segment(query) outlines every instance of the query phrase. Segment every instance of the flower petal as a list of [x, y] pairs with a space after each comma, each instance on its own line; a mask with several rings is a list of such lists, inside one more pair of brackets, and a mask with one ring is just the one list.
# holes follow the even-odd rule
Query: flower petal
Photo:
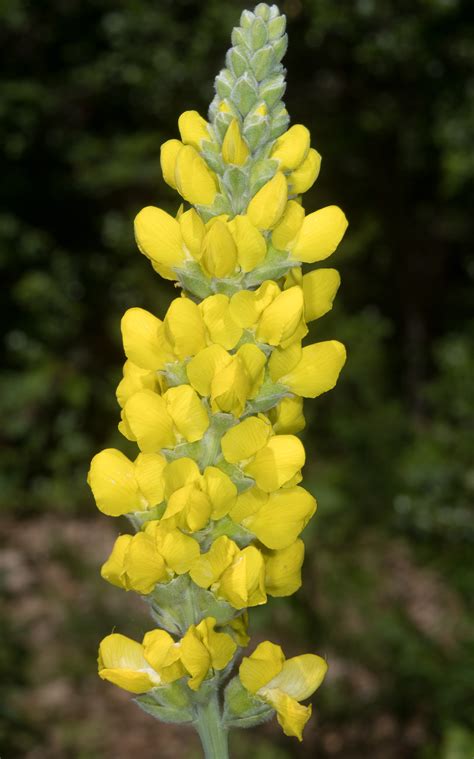
[[189, 442], [194, 442], [200, 440], [203, 436], [209, 425], [209, 416], [202, 402], [199, 398], [195, 390], [188, 385], [180, 385], [180, 386], [169, 389], [164, 395], [168, 412], [180, 434]]
[[308, 322], [321, 317], [332, 309], [334, 299], [339, 288], [341, 279], [337, 270], [329, 268], [321, 268], [305, 274], [302, 281], [305, 309], [305, 320]]
[[322, 260], [330, 256], [336, 249], [343, 237], [348, 225], [347, 219], [341, 209], [336, 206], [328, 206], [306, 216], [296, 239], [291, 248], [291, 253], [294, 258], [302, 262], [311, 263]]
[[310, 493], [301, 487], [295, 487], [279, 490], [270, 494], [268, 499], [255, 514], [249, 516], [243, 520], [243, 525], [249, 530], [267, 547], [273, 549], [280, 549], [285, 548], [294, 542], [316, 510], [316, 501]]
[[319, 176], [322, 157], [315, 149], [311, 148], [306, 158], [301, 165], [288, 176], [289, 193], [299, 195], [309, 190]]
[[162, 367], [166, 358], [158, 339], [158, 333], [162, 324], [161, 320], [142, 308], [131, 308], [126, 311], [121, 320], [121, 327], [124, 350], [128, 359], [142, 369], [155, 370]]
[[312, 654], [304, 654], [286, 660], [281, 671], [267, 684], [268, 689], [277, 688], [298, 701], [304, 700], [310, 697], [320, 686], [326, 674], [328, 667], [327, 663], [322, 657]]
[[271, 492], [277, 490], [288, 482], [302, 467], [305, 461], [305, 452], [301, 441], [293, 435], [278, 435], [271, 438], [266, 445], [257, 452], [254, 458], [245, 468], [247, 474], [255, 479], [257, 485], [266, 492]]
[[298, 539], [295, 543], [281, 550], [273, 551], [265, 550], [263, 553], [265, 560], [265, 585], [267, 593], [274, 597], [281, 597], [288, 596], [292, 594], [301, 587], [301, 569], [304, 558], [304, 545], [302, 540]]
[[156, 452], [162, 448], [174, 445], [175, 441], [173, 430], [173, 420], [168, 412], [167, 405], [164, 399], [149, 390], [142, 390], [132, 396], [127, 402], [124, 409], [125, 416], [142, 452], [149, 453]]
[[99, 648], [98, 669], [100, 678], [107, 680], [132, 693], [144, 693], [161, 683], [160, 678], [156, 673], [152, 673], [148, 664], [144, 657], [142, 645], [120, 634], [112, 634], [103, 639]]
[[[185, 260], [183, 245], [179, 224], [172, 216], [161, 209], [153, 206], [148, 206], [141, 210], [135, 218], [134, 224], [136, 241], [140, 251], [154, 262], [167, 268], [179, 267]], [[168, 278], [176, 278], [171, 271]]]
[[285, 385], [294, 393], [303, 397], [314, 398], [332, 389], [335, 385], [346, 360], [346, 351], [344, 345], [338, 341], [333, 340], [313, 344], [303, 348], [300, 360], [296, 366], [286, 374], [279, 378], [279, 382]]
[[279, 221], [285, 209], [288, 191], [286, 179], [282, 172], [278, 171], [253, 197], [247, 207], [247, 214], [252, 224], [259, 229], [264, 230], [272, 229]]
[[272, 643], [269, 641], [265, 641], [258, 645], [250, 657], [244, 657], [239, 669], [239, 676], [243, 685], [250, 693], [255, 694], [278, 674], [282, 669], [285, 659], [283, 652], [280, 646]]
[[140, 510], [144, 507], [135, 475], [135, 466], [124, 454], [115, 449], [105, 449], [93, 457], [88, 476], [88, 481], [94, 496], [98, 509], [109, 516], [117, 516]]
[[290, 171], [296, 169], [303, 162], [307, 155], [310, 147], [310, 134], [308, 129], [304, 126], [300, 124], [295, 124], [286, 132], [279, 137], [275, 142], [271, 152], [271, 158], [279, 161], [281, 170], [286, 171]]
[[270, 423], [259, 417], [250, 417], [236, 425], [226, 432], [221, 440], [222, 451], [225, 459], [230, 463], [235, 463], [249, 458], [262, 448], [266, 443], [271, 433], [271, 427]]

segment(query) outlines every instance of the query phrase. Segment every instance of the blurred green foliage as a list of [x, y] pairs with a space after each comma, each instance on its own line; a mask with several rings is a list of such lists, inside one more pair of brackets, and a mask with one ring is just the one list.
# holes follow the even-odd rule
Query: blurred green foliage
[[[474, 752], [474, 608], [473, 604], [474, 384], [471, 227], [474, 192], [474, 12], [468, 0], [284, 0], [289, 26], [287, 106], [294, 121], [306, 123], [323, 158], [323, 173], [305, 202], [310, 210], [332, 202], [342, 205], [350, 220], [348, 236], [333, 260], [344, 280], [334, 311], [314, 327], [312, 338], [338, 337], [348, 345], [349, 361], [336, 391], [308, 405], [306, 480], [320, 501], [319, 516], [307, 531], [306, 587], [293, 600], [255, 612], [256, 629], [291, 638], [293, 646], [326, 652], [335, 659], [334, 678], [317, 696], [322, 739], [315, 737], [318, 756], [471, 759]], [[0, 97], [0, 142], [3, 147], [0, 228], [3, 339], [0, 401], [3, 470], [0, 475], [0, 507], [10, 519], [29, 520], [48, 514], [91, 518], [95, 512], [84, 481], [90, 456], [106, 444], [127, 448], [116, 431], [115, 386], [121, 374], [120, 316], [128, 306], [142, 306], [163, 315], [174, 289], [159, 279], [133, 245], [133, 215], [146, 203], [176, 211], [178, 199], [160, 178], [159, 144], [177, 134], [176, 119], [185, 108], [205, 112], [231, 33], [244, 4], [230, 0], [42, 0], [2, 0], [0, 40], [6, 54]], [[28, 673], [28, 638], [7, 627], [0, 665], [9, 680], [13, 657], [25, 663], [16, 674], [18, 688]], [[1, 707], [0, 735], [10, 755], [19, 755], [33, 729], [25, 715], [22, 742], [14, 738], [20, 715]], [[308, 756], [282, 738], [281, 745], [261, 743], [254, 756]], [[80, 627], [95, 641], [98, 603], [96, 598]], [[362, 726], [382, 720], [380, 742]]]

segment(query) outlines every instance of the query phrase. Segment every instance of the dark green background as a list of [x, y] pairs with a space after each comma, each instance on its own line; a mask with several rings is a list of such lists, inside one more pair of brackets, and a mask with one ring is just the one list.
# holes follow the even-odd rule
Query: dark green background
[[[308, 404], [306, 485], [318, 496], [319, 513], [305, 534], [307, 549], [303, 589], [289, 601], [277, 600], [251, 614], [256, 641], [269, 636], [292, 654], [313, 650], [329, 657], [330, 675], [315, 699], [315, 714], [301, 747], [272, 724], [234, 737], [234, 756], [261, 759], [316, 756], [322, 759], [470, 759], [474, 755], [473, 458], [474, 386], [471, 230], [474, 194], [474, 5], [464, 0], [286, 0], [289, 36], [287, 106], [293, 121], [306, 124], [323, 159], [321, 176], [304, 201], [308, 211], [333, 202], [342, 206], [351, 222], [346, 238], [330, 263], [341, 270], [342, 285], [334, 311], [313, 327], [312, 338], [338, 337], [347, 344], [349, 360], [335, 392]], [[0, 229], [2, 284], [3, 369], [0, 380], [2, 545], [0, 580], [4, 593], [0, 654], [0, 751], [1, 757], [114, 759], [200, 756], [192, 734], [155, 723], [127, 701], [129, 697], [97, 679], [94, 662], [98, 641], [114, 627], [139, 638], [148, 624], [139, 601], [101, 582], [97, 572], [122, 524], [98, 515], [84, 481], [91, 455], [106, 445], [126, 446], [116, 431], [118, 412], [113, 395], [123, 360], [118, 323], [125, 308], [139, 305], [163, 315], [174, 289], [158, 278], [134, 246], [132, 220], [142, 205], [157, 204], [175, 213], [179, 199], [161, 180], [159, 144], [177, 134], [177, 116], [191, 107], [204, 113], [243, 3], [224, 0], [2, 0], [0, 41], [4, 59], [0, 106], [0, 143], [3, 147]]]

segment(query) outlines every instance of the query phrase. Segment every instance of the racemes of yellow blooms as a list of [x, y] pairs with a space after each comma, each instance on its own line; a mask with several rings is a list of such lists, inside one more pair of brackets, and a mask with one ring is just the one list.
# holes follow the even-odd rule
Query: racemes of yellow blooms
[[[198, 731], [207, 757], [227, 757], [227, 729], [238, 726], [249, 727], [275, 713], [286, 734], [300, 738], [312, 707], [300, 705], [320, 684], [328, 667], [322, 658], [311, 653], [286, 660], [280, 647], [266, 640], [241, 662], [239, 673], [226, 685], [223, 708], [218, 694], [247, 640], [247, 609], [298, 590], [305, 550], [300, 534], [316, 511], [316, 500], [301, 484], [306, 451], [297, 435], [304, 427], [303, 398], [314, 398], [334, 388], [347, 354], [339, 340], [307, 342], [308, 324], [330, 311], [341, 280], [336, 269], [320, 266], [336, 249], [348, 225], [342, 210], [332, 205], [307, 214], [302, 196], [317, 179], [322, 161], [305, 126], [291, 125], [282, 100], [285, 84], [281, 60], [286, 49], [285, 19], [275, 7], [260, 3], [253, 12], [243, 12], [217, 83], [207, 120], [195, 111], [185, 111], [178, 119], [179, 136], [162, 144], [160, 158], [163, 180], [181, 196], [176, 213], [148, 205], [135, 218], [136, 243], [156, 272], [182, 289], [162, 318], [138, 306], [127, 310], [120, 325], [126, 362], [116, 393], [121, 412], [119, 431], [138, 447], [133, 459], [113, 447], [103, 450], [92, 459], [88, 478], [98, 509], [111, 517], [127, 516], [136, 532], [119, 535], [101, 570], [103, 578], [115, 586], [143, 596], [158, 627], [145, 634], [141, 644], [115, 632], [100, 643], [99, 676], [135, 694], [138, 705], [163, 721], [192, 722]], [[302, 273], [304, 264], [319, 264]]]

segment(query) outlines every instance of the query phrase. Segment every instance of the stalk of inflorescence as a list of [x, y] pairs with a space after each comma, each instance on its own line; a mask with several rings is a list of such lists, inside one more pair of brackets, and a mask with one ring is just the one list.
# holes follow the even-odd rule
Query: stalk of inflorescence
[[169, 139], [161, 148], [162, 177], [183, 199], [175, 216], [151, 205], [135, 217], [136, 243], [157, 273], [181, 289], [162, 320], [139, 307], [128, 309], [120, 325], [126, 359], [116, 397], [121, 408], [120, 432], [139, 449], [133, 462], [117, 449], [104, 449], [92, 459], [88, 480], [99, 510], [112, 517], [127, 515], [134, 531], [119, 536], [101, 571], [103, 578], [118, 587], [138, 593], [147, 604], [155, 626], [138, 642], [114, 632], [99, 644], [99, 676], [134, 694], [137, 705], [160, 721], [194, 725], [201, 739], [206, 757], [226, 758], [228, 729], [252, 727], [276, 715], [286, 735], [300, 739], [312, 707], [301, 704], [320, 686], [328, 667], [323, 657], [310, 653], [286, 659], [280, 646], [267, 640], [242, 657], [249, 642], [247, 610], [298, 591], [305, 548], [300, 534], [316, 510], [316, 499], [300, 485], [306, 451], [297, 435], [304, 427], [303, 398], [313, 398], [333, 388], [347, 356], [343, 345], [334, 339], [302, 346], [308, 331], [307, 324], [329, 312], [340, 283], [337, 270], [318, 266], [303, 274], [301, 265], [321, 263], [334, 252], [348, 226], [343, 212], [334, 205], [306, 214], [302, 197], [318, 177], [322, 157], [310, 144], [310, 132], [301, 124], [290, 125], [284, 104], [285, 72], [281, 62], [286, 50], [285, 18], [276, 7], [261, 3], [251, 12], [244, 10], [216, 84], [207, 121], [195, 111], [185, 111], [178, 119], [179, 139]]

